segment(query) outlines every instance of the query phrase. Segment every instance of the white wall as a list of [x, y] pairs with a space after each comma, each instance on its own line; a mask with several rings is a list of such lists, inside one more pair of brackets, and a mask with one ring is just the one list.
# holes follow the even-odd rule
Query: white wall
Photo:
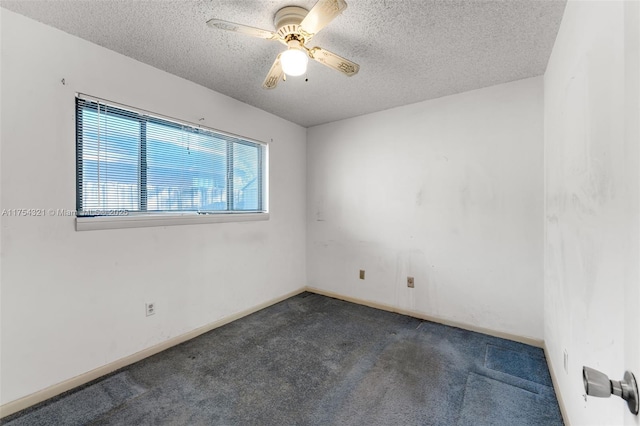
[[[622, 400], [614, 397], [609, 399], [583, 398], [582, 365], [599, 369], [619, 381], [627, 368], [640, 375], [638, 295], [638, 240], [639, 203], [638, 182], [638, 107], [639, 51], [638, 28], [639, 16], [637, 2], [591, 2], [569, 1], [545, 75], [545, 302], [545, 339], [551, 363], [558, 374], [560, 394], [564, 400], [570, 422], [576, 425], [639, 424], [638, 417], [630, 414]], [[568, 373], [563, 372], [563, 353], [568, 352]]]
[[[75, 232], [73, 217], [2, 217], [1, 323], [2, 327], [1, 403], [6, 403], [131, 354], [224, 317], [301, 288], [305, 283], [305, 129], [269, 114], [189, 82], [3, 9], [1, 17], [2, 54], [1, 198], [3, 208], [75, 209], [75, 165], [74, 92], [82, 92], [195, 123], [204, 116], [204, 125], [270, 143], [270, 221], [260, 222], [196, 225], [100, 231]], [[157, 302], [157, 315], [147, 318], [144, 314], [145, 301]]]
[[[543, 78], [538, 77], [473, 91], [310, 128], [307, 133], [307, 267], [308, 285], [327, 291], [465, 324], [542, 340], [543, 274]], [[406, 287], [406, 276], [415, 276], [415, 290]], [[363, 282], [358, 277], [359, 268], [367, 271]]]

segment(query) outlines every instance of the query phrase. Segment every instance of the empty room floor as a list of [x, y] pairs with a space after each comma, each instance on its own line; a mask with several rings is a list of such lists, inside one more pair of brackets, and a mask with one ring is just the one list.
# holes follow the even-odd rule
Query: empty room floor
[[563, 425], [543, 351], [536, 347], [350, 303], [311, 293], [305, 292], [115, 372], [106, 377], [4, 419], [1, 424], [16, 425], [314, 425]]

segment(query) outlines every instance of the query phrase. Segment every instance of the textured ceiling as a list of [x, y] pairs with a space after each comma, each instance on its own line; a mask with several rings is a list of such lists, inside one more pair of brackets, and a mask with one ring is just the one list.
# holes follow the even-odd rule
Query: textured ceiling
[[456, 93], [543, 74], [559, 27], [565, 4], [564, 0], [459, 1], [453, 0], [348, 0], [347, 10], [313, 38], [308, 47], [319, 46], [361, 64], [359, 75], [347, 77], [316, 62], [310, 61], [306, 83], [303, 77], [289, 78], [273, 90], [262, 89], [261, 85], [277, 54], [285, 48], [280, 43], [210, 28], [204, 22], [213, 17], [273, 31], [273, 16], [282, 6], [295, 5], [311, 9], [316, 0], [266, 0], [120, 1], [115, 0], [71, 1], [2, 1], [1, 6], [244, 102], [306, 127]]

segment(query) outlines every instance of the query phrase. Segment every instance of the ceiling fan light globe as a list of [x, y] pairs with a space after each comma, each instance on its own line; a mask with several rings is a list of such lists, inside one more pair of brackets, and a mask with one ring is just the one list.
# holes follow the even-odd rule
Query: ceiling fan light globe
[[282, 53], [281, 57], [281, 61], [283, 72], [289, 76], [299, 76], [305, 73], [307, 69], [308, 59], [308, 55], [304, 51], [295, 48], [291, 48]]

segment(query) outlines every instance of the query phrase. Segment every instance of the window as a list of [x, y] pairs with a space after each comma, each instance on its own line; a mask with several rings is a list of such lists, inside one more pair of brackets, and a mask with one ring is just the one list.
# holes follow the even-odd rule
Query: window
[[80, 96], [76, 98], [77, 176], [77, 214], [78, 218], [111, 216], [200, 215], [228, 213], [266, 213], [265, 192], [265, 167], [266, 145], [150, 114]]

